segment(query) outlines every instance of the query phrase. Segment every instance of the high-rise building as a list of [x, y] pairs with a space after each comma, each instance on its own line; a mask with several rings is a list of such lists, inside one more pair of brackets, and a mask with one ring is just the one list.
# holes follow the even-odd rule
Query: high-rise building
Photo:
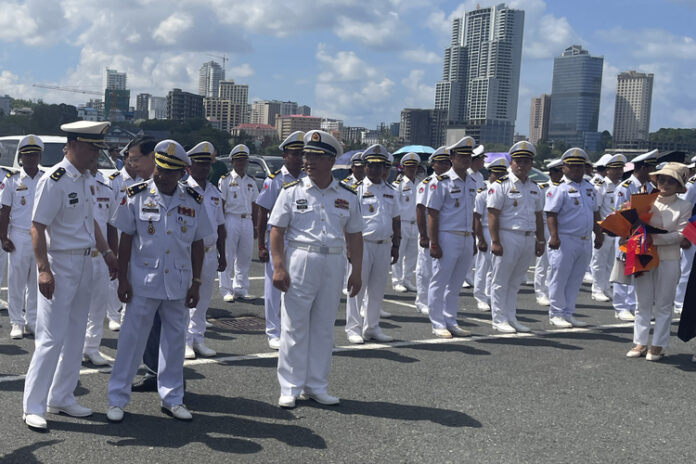
[[280, 112], [279, 114], [284, 116], [287, 115], [295, 115], [299, 114], [298, 111], [298, 106], [297, 102], [287, 101], [283, 101], [285, 102], [280, 102]]
[[603, 62], [603, 57], [593, 57], [579, 45], [571, 45], [554, 61], [551, 102], [549, 121], [549, 137], [555, 144], [562, 143], [566, 145], [580, 147], [589, 151], [598, 151], [600, 147], [600, 136], [598, 128]]
[[167, 97], [161, 97], [151, 96], [148, 102], [148, 119], [167, 119]]
[[547, 94], [543, 94], [539, 97], [531, 98], [529, 128], [529, 141], [535, 144], [541, 140], [545, 141], [548, 140], [549, 124], [549, 117], [551, 100], [551, 96]]
[[199, 71], [199, 87], [198, 94], [204, 97], [217, 97], [218, 95], [220, 82], [225, 79], [225, 71], [216, 61], [209, 61], [202, 65]]
[[167, 100], [167, 119], [176, 120], [199, 118], [203, 117], [203, 96], [182, 91], [181, 89], [176, 88], [169, 92], [166, 98]]
[[275, 127], [275, 122], [276, 116], [281, 114], [281, 102], [277, 101], [257, 101], [251, 104], [251, 113], [250, 122], [253, 124], [267, 124]]
[[310, 107], [306, 105], [301, 105], [297, 107], [297, 114], [300, 114], [306, 116], [311, 116], [311, 107]]
[[316, 117], [300, 115], [282, 115], [277, 117], [275, 126], [280, 140], [284, 140], [286, 138], [292, 133], [296, 131], [301, 131], [306, 132], [312, 130], [320, 130], [322, 120], [320, 117]]
[[107, 68], [105, 74], [105, 89], [124, 90], [127, 88], [127, 73], [123, 73]]
[[624, 147], [629, 148], [638, 142], [648, 140], [651, 108], [653, 80], [654, 75], [630, 71], [619, 73], [618, 77], [613, 132], [614, 147]]
[[134, 116], [134, 119], [149, 119], [149, 110], [148, 110], [150, 99], [152, 98], [151, 94], [145, 93], [141, 93], [136, 96], [136, 108]]
[[401, 111], [401, 119], [399, 125], [399, 137], [404, 143], [438, 147], [444, 143], [444, 130], [446, 110], [442, 109], [422, 109], [406, 108]]
[[130, 90], [126, 89], [116, 89], [106, 88], [104, 96], [104, 119], [111, 121], [123, 120], [130, 109]]
[[248, 91], [249, 89], [247, 84], [237, 84], [232, 80], [227, 81], [220, 81], [219, 86], [219, 90], [216, 96], [223, 99], [227, 99], [232, 101], [232, 103], [243, 104], [248, 104]]
[[217, 129], [229, 132], [233, 128], [241, 124], [249, 122], [248, 115], [248, 104], [233, 103], [232, 99], [214, 98], [203, 98], [204, 117], [213, 124]]
[[326, 118], [322, 118], [321, 125], [321, 130], [328, 132], [340, 132], [343, 127], [343, 122], [342, 120]]
[[344, 143], [348, 144], [363, 143], [363, 135], [367, 130], [365, 127], [343, 126], [341, 130], [341, 139]]
[[[497, 143], [512, 144], [517, 107], [524, 21], [524, 11], [511, 9], [504, 4], [486, 8], [477, 8], [466, 13], [464, 17], [453, 19], [450, 47], [445, 50], [444, 56], [442, 80], [436, 84], [435, 109], [442, 110], [445, 123], [449, 126], [463, 126], [465, 132], [475, 137], [479, 143]], [[444, 140], [444, 129], [440, 139]]]

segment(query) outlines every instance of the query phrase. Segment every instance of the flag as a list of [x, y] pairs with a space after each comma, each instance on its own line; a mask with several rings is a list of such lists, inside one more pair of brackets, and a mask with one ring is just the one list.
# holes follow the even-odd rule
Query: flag
[[689, 221], [683, 230], [682, 235], [689, 240], [692, 244], [696, 245], [696, 214], [689, 219]]

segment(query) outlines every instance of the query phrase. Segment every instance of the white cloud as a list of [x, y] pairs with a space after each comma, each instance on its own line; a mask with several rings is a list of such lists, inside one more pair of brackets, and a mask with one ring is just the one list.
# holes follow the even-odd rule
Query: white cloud
[[406, 50], [401, 53], [401, 57], [406, 60], [418, 63], [429, 64], [435, 64], [442, 63], [442, 56], [430, 51], [425, 50], [423, 46], [421, 46], [415, 49]]
[[654, 28], [649, 29], [629, 30], [618, 26], [608, 30], [597, 31], [597, 35], [608, 42], [627, 46], [627, 50], [633, 57], [647, 59], [664, 59], [668, 58], [685, 59], [696, 59], [696, 40], [690, 36], [678, 36], [668, 31]]
[[430, 86], [423, 82], [424, 71], [419, 69], [415, 69], [410, 72], [408, 76], [402, 79], [401, 84], [407, 91], [407, 95], [403, 102], [403, 107], [429, 108], [433, 106], [435, 90], [435, 86]]
[[254, 71], [250, 64], [246, 63], [241, 64], [227, 69], [226, 76], [235, 79], [241, 79], [249, 77], [253, 75]]
[[364, 45], [377, 48], [388, 48], [401, 47], [399, 39], [405, 32], [404, 25], [400, 24], [397, 12], [387, 12], [389, 13], [376, 18], [377, 20], [371, 23], [361, 18], [341, 17], [338, 18], [335, 30], [337, 36], [345, 40], [351, 40], [356, 41]]
[[191, 17], [182, 13], [174, 13], [159, 24], [153, 33], [153, 38], [159, 42], [170, 45], [174, 44], [181, 35], [183, 33], [190, 29], [193, 23]]

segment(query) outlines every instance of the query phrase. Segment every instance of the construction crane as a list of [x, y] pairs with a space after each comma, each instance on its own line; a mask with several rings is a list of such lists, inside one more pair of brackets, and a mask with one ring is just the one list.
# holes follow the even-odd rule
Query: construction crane
[[48, 89], [62, 91], [94, 95], [103, 96], [102, 92], [100, 92], [89, 90], [78, 89], [56, 86], [52, 85], [40, 84], [34, 84], [31, 86], [35, 87]]
[[217, 58], [222, 60], [223, 75], [225, 73], [226, 67], [226, 63], [228, 60], [229, 59], [225, 56], [227, 55], [220, 55], [208, 54], [206, 55], [212, 57]]

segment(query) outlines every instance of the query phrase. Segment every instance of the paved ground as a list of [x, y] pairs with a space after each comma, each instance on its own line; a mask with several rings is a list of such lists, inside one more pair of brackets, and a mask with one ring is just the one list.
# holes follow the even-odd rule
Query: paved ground
[[[161, 414], [156, 393], [135, 393], [122, 424], [109, 424], [105, 418], [107, 373], [84, 366], [78, 392], [81, 403], [98, 411], [88, 420], [49, 415], [50, 433], [30, 432], [21, 421], [22, 374], [27, 370], [34, 340], [11, 341], [6, 310], [0, 314], [0, 463], [146, 462], [150, 463], [219, 462], [320, 462], [557, 463], [654, 462], [693, 463], [696, 459], [693, 441], [696, 365], [690, 362], [692, 348], [673, 336], [668, 357], [659, 363], [624, 358], [632, 339], [632, 325], [616, 321], [609, 306], [591, 302], [587, 288], [583, 288], [578, 309], [580, 318], [592, 324], [592, 328], [559, 330], [549, 327], [546, 310], [536, 305], [530, 285], [524, 286], [518, 303], [520, 320], [534, 329], [535, 334], [507, 336], [497, 335], [490, 329], [489, 314], [473, 310], [471, 292], [463, 289], [460, 299], [462, 325], [473, 331], [474, 337], [449, 341], [432, 339], [426, 317], [417, 314], [412, 304], [413, 294], [387, 294], [383, 307], [394, 315], [383, 322], [384, 331], [398, 339], [395, 343], [347, 346], [343, 327], [344, 304], [336, 328], [336, 349], [331, 377], [331, 392], [343, 398], [339, 407], [323, 407], [309, 401], [290, 411], [277, 408], [278, 387], [275, 375], [276, 355], [267, 348], [264, 334], [253, 330], [255, 320], [237, 317], [263, 315], [263, 299], [247, 303], [224, 303], [216, 293], [209, 316], [217, 326], [208, 332], [209, 345], [221, 353], [217, 358], [186, 362], [185, 374], [188, 382], [186, 402], [196, 416], [192, 423], [180, 423]], [[252, 263], [252, 293], [262, 294], [261, 265]], [[115, 355], [116, 334], [105, 329], [104, 353]]]

